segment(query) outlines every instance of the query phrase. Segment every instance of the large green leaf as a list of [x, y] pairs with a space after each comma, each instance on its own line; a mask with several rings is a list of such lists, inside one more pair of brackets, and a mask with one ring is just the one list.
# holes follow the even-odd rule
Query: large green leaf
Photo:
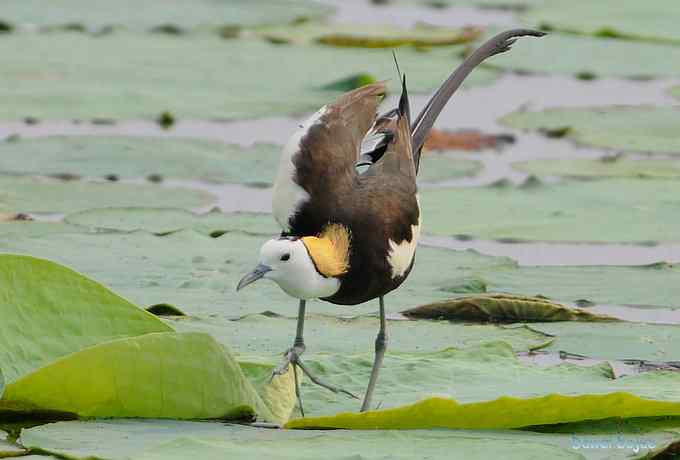
[[[306, 411], [314, 417], [288, 422], [288, 428], [329, 427], [362, 429], [373, 428], [428, 428], [441, 427], [470, 429], [485, 428], [507, 428], [619, 417], [680, 415], [680, 372], [650, 372], [613, 379], [609, 364], [584, 367], [571, 364], [543, 367], [521, 362], [508, 345], [499, 342], [460, 350], [450, 349], [433, 353], [387, 353], [374, 400], [381, 402], [380, 410], [358, 415], [356, 401], [330, 394], [309, 384], [303, 384]], [[371, 354], [318, 357], [307, 361], [313, 371], [350, 391], [360, 392], [368, 380], [370, 372]], [[451, 399], [431, 395], [451, 395]], [[322, 414], [339, 414], [334, 416], [317, 417]]]
[[274, 419], [232, 357], [208, 335], [197, 333], [180, 334], [165, 332], [103, 342], [55, 361], [9, 384], [2, 401], [50, 410], [71, 413], [86, 417], [145, 417], [191, 419], [214, 418], [235, 419], [253, 417], [256, 413], [269, 420]]
[[[276, 115], [314, 110], [334, 99], [340, 93], [321, 88], [343, 77], [367, 72], [379, 79], [392, 79], [390, 89], [399, 90], [390, 51], [333, 48], [316, 45], [285, 46], [268, 43], [262, 40], [229, 40], [208, 36], [183, 37], [147, 36], [120, 33], [94, 39], [80, 34], [63, 34], [47, 37], [37, 34], [11, 34], [0, 40], [0, 53], [3, 57], [3, 84], [0, 88], [0, 119], [15, 119], [29, 116], [54, 119], [103, 117], [132, 119], [157, 117], [162, 111], [170, 111], [179, 118], [224, 119]], [[405, 48], [399, 54], [400, 66], [409, 76], [409, 87], [412, 92], [428, 92], [436, 88], [461, 61], [459, 47], [443, 47], [424, 52]], [[497, 73], [493, 71], [478, 68], [465, 84], [488, 83]], [[115, 59], [124, 51], [124, 59]]]
[[539, 176], [560, 176], [585, 178], [598, 177], [629, 177], [652, 178], [675, 179], [680, 178], [680, 162], [671, 160], [635, 160], [623, 158], [605, 158], [603, 159], [545, 159], [514, 163], [513, 167], [522, 171]]
[[672, 361], [680, 361], [680, 326], [621, 322], [623, 323], [600, 323], [596, 324], [550, 323], [532, 324], [530, 328], [556, 336], [556, 340], [545, 349], [548, 351], [565, 351], [598, 359], [620, 360], [627, 359], [659, 362]]
[[187, 179], [218, 183], [246, 183], [267, 184], [272, 182], [279, 164], [280, 146], [257, 144], [253, 147], [247, 148], [210, 141], [162, 138], [131, 137], [54, 136], [45, 138], [31, 139], [0, 143], [0, 170], [8, 174], [60, 175], [65, 173], [94, 178], [101, 178], [111, 175], [124, 179], [141, 179], [155, 174], [167, 179]]
[[[503, 341], [519, 352], [543, 348], [552, 342], [554, 338], [524, 326], [505, 327], [494, 325], [466, 325], [440, 321], [422, 321], [388, 320], [390, 351], [417, 352], [431, 352], [450, 347], [467, 347], [495, 341]], [[292, 345], [296, 326], [296, 319], [292, 318], [258, 315], [245, 316], [238, 320], [226, 320], [219, 318], [178, 318], [167, 322], [179, 331], [197, 331], [209, 333], [218, 341], [230, 347], [238, 357], [247, 356], [278, 357], [286, 349]], [[341, 318], [308, 313], [305, 323], [305, 342], [307, 346], [306, 356], [317, 353], [353, 354], [371, 350], [378, 330], [378, 318], [369, 317]]]
[[236, 231], [269, 236], [281, 231], [271, 214], [247, 213], [225, 214], [219, 211], [212, 211], [208, 213], [198, 215], [182, 209], [158, 208], [145, 208], [129, 207], [127, 208], [107, 208], [88, 210], [66, 216], [65, 221], [70, 224], [92, 231], [118, 231], [129, 232], [142, 230], [161, 235], [187, 229], [191, 229], [204, 234], [217, 236], [223, 233]]
[[[118, 420], [114, 421], [61, 422], [28, 429], [22, 432], [21, 441], [25, 446], [40, 449], [70, 458], [98, 458], [108, 460], [138, 460], [200, 458], [208, 460], [241, 457], [255, 460], [286, 459], [295, 460], [363, 458], [368, 460], [389, 459], [401, 460], [422, 459], [440, 460], [459, 459], [470, 460], [500, 458], [511, 460], [532, 458], [541, 459], [621, 459], [641, 458], [649, 452], [647, 447], [639, 451], [633, 446], [608, 449], [576, 449], [571, 434], [547, 434], [512, 431], [417, 430], [401, 431], [324, 431], [270, 430], [223, 424], [158, 420]], [[677, 433], [658, 431], [643, 437], [657, 448], [663, 448], [677, 438]], [[632, 435], [622, 435], [624, 439], [642, 441]], [[593, 437], [584, 436], [580, 439], [594, 441]]]
[[59, 358], [101, 342], [155, 332], [165, 332], [173, 330], [152, 315], [142, 310], [103, 286], [67, 268], [45, 260], [24, 256], [1, 254], [0, 260], [0, 315], [4, 319], [0, 323], [0, 367], [8, 384]]
[[5, 235], [9, 235], [13, 234], [25, 236], [40, 236], [52, 233], [62, 233], [83, 232], [82, 228], [60, 222], [36, 221], [13, 221], [9, 222], [0, 222], [0, 234]]
[[300, 18], [321, 17], [329, 13], [332, 9], [308, 0], [287, 0], [283, 2], [275, 0], [201, 0], [192, 2], [191, 8], [187, 8], [184, 2], [176, 0], [123, 0], [113, 4], [104, 0], [8, 0], [3, 3], [2, 19], [17, 24], [29, 24], [41, 26], [72, 26], [81, 25], [86, 28], [100, 29], [106, 26], [122, 26], [128, 28], [145, 30], [158, 26], [172, 25], [182, 28], [193, 28], [201, 26], [249, 26], [261, 24], [284, 23]]
[[74, 181], [63, 181], [25, 177], [6, 177], [0, 177], [0, 212], [47, 213], [66, 213], [95, 208], [137, 205], [141, 206], [195, 208], [209, 204], [214, 200], [213, 196], [201, 191], [164, 187], [156, 185], [142, 185], [111, 183], [101, 183]]
[[674, 77], [680, 75], [680, 47], [668, 44], [649, 43], [574, 35], [553, 33], [539, 40], [528, 40], [519, 47], [515, 47], [512, 52], [491, 61], [490, 65], [499, 68], [525, 72], [594, 75], [600, 77], [645, 77], [649, 76]]
[[680, 153], [680, 140], [677, 135], [677, 127], [680, 122], [680, 111], [672, 107], [609, 107], [580, 109], [574, 108], [551, 109], [537, 112], [521, 111], [510, 114], [502, 119], [503, 123], [516, 128], [550, 131], [566, 129], [565, 135], [581, 144], [624, 151], [634, 151], [656, 153]]
[[419, 193], [425, 222], [424, 231], [440, 235], [470, 235], [480, 238], [550, 241], [613, 242], [677, 241], [680, 235], [680, 183], [676, 181], [622, 179], [602, 181], [544, 184], [528, 187], [517, 187], [513, 186], [424, 190]]
[[[266, 238], [234, 232], [215, 238], [192, 231], [182, 231], [161, 237], [143, 232], [124, 234], [53, 234], [40, 237], [0, 236], [0, 251], [31, 254], [59, 261], [106, 284], [140, 305], [147, 306], [162, 303], [172, 304], [192, 315], [232, 318], [268, 310], [291, 316], [297, 313], [297, 301], [285, 294], [272, 282], [261, 281], [237, 293], [235, 287], [241, 277], [258, 263], [259, 249]], [[676, 306], [680, 293], [680, 266], [660, 265], [636, 267], [620, 267], [612, 266], [520, 267], [509, 258], [484, 256], [472, 251], [457, 251], [420, 247], [412, 275], [398, 290], [386, 297], [388, 311], [396, 312], [430, 302], [470, 293], [470, 288], [529, 295], [542, 294], [561, 301], [589, 300], [597, 303], [643, 305], [662, 307]], [[358, 307], [340, 307], [322, 302], [310, 302], [309, 311], [337, 315], [355, 315], [378, 309], [376, 300]]]
[[569, 32], [589, 34], [607, 37], [611, 36], [632, 39], [654, 40], [680, 42], [680, 32], [676, 26], [680, 21], [680, 4], [673, 0], [658, 0], [648, 3], [640, 2], [636, 0], [600, 0], [595, 2], [586, 0], [577, 0], [566, 2], [555, 0], [545, 0], [529, 10], [521, 17], [524, 21], [531, 24]]

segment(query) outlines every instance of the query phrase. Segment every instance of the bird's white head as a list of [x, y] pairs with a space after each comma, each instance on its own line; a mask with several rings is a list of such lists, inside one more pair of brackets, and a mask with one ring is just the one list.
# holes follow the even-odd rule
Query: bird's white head
[[256, 268], [242, 278], [237, 287], [237, 291], [262, 278], [276, 282], [282, 290], [291, 296], [300, 299], [326, 298], [333, 295], [340, 287], [339, 277], [349, 270], [349, 232], [341, 225], [329, 225], [323, 233], [316, 237], [290, 238], [284, 237], [267, 241], [260, 250], [260, 263]]

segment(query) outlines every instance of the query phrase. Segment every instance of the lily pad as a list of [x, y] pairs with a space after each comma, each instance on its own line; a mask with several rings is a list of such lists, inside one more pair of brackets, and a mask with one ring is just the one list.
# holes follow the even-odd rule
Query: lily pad
[[591, 146], [630, 152], [669, 153], [680, 153], [680, 140], [677, 136], [677, 127], [680, 122], [680, 111], [672, 107], [608, 107], [581, 109], [575, 108], [553, 109], [537, 112], [520, 111], [502, 118], [503, 123], [516, 128], [548, 131], [568, 126], [567, 137], [579, 143]]
[[678, 181], [622, 179], [585, 182], [568, 182], [556, 184], [540, 184], [530, 187], [500, 186], [494, 187], [424, 190], [420, 191], [420, 201], [426, 221], [425, 231], [438, 235], [471, 235], [477, 238], [522, 240], [527, 241], [614, 242], [678, 241], [680, 231], [680, 185]]
[[342, 47], [377, 48], [390, 48], [402, 46], [411, 46], [422, 47], [456, 45], [473, 41], [481, 35], [481, 30], [472, 28], [464, 29], [457, 29], [419, 24], [409, 30], [392, 26], [373, 26], [328, 24], [316, 22], [306, 22], [301, 24], [260, 28], [255, 31], [259, 36], [277, 43], [318, 43], [326, 45]]
[[332, 9], [308, 0], [288, 0], [284, 3], [276, 0], [236, 0], [220, 1], [200, 0], [192, 3], [192, 7], [188, 8], [180, 1], [154, 0], [125, 0], [114, 5], [104, 0], [25, 0], [9, 0], [3, 4], [2, 19], [15, 24], [29, 24], [45, 27], [81, 25], [85, 29], [99, 29], [109, 26], [118, 26], [139, 30], [147, 30], [158, 26], [175, 27], [179, 30], [201, 27], [236, 26], [240, 27], [276, 23], [286, 23], [301, 17], [308, 18], [325, 17]]
[[176, 188], [142, 185], [70, 181], [66, 182], [54, 180], [25, 177], [0, 177], [0, 212], [56, 213], [66, 213], [95, 208], [136, 205], [142, 206], [196, 208], [211, 203], [214, 198], [205, 192]]
[[473, 176], [477, 175], [483, 168], [483, 164], [479, 161], [455, 158], [450, 155], [439, 153], [428, 153], [425, 161], [421, 163], [418, 175], [418, 183], [431, 183]]
[[[503, 341], [511, 346], [516, 352], [540, 349], [552, 342], [553, 338], [524, 326], [508, 327], [493, 325], [465, 325], [439, 321], [411, 321], [403, 320], [388, 320], [389, 351], [416, 352], [432, 352], [451, 347], [467, 347], [495, 341]], [[285, 317], [274, 317], [257, 314], [247, 316], [238, 320], [184, 318], [168, 321], [173, 328], [185, 332], [204, 332], [210, 334], [219, 342], [229, 346], [238, 357], [258, 356], [279, 358], [280, 354], [291, 345], [295, 334], [296, 319]], [[319, 353], [355, 354], [371, 349], [378, 329], [378, 319], [371, 317], [340, 318], [314, 314], [306, 316], [305, 325], [306, 356]]]
[[[217, 37], [199, 35], [181, 38], [119, 33], [94, 39], [80, 34], [62, 34], [51, 36], [49, 40], [38, 34], [10, 34], [0, 42], [0, 53], [3, 57], [3, 84], [0, 90], [0, 119], [17, 120], [28, 116], [40, 119], [91, 118], [156, 119], [161, 112], [169, 111], [179, 119], [238, 119], [247, 117], [272, 116], [316, 110], [336, 97], [340, 92], [321, 89], [326, 85], [348, 75], [368, 72], [380, 80], [391, 79], [390, 89], [399, 91], [391, 54], [386, 50], [343, 49], [318, 45], [276, 45], [257, 39], [224, 40]], [[409, 75], [409, 88], [412, 93], [433, 91], [460, 63], [461, 47], [441, 47], [424, 52], [406, 48], [399, 53], [400, 67]], [[489, 83], [498, 73], [492, 70], [477, 69], [465, 84]], [[111, 56], [120, 56], [125, 49], [125, 59], [112, 63]]]
[[[0, 236], [0, 251], [38, 255], [66, 264], [104, 283], [139, 305], [148, 306], [163, 303], [174, 305], [191, 315], [233, 318], [269, 310], [289, 316], [297, 315], [297, 301], [285, 294], [272, 282], [261, 281], [237, 294], [235, 287], [239, 279], [258, 263], [259, 249], [266, 238], [234, 232], [215, 238], [189, 230], [160, 237], [145, 232], [89, 234], [56, 234], [39, 237]], [[541, 294], [556, 300], [572, 302], [584, 298], [596, 303], [644, 305], [660, 308], [677, 307], [680, 296], [680, 266], [663, 264], [637, 267], [595, 266], [559, 267], [520, 267], [509, 258], [484, 256], [472, 251], [457, 251], [420, 247], [412, 276], [396, 291], [385, 298], [388, 311], [396, 312], [422, 304], [452, 297], [452, 287], [456, 290], [469, 279], [482, 280], [491, 292], [504, 292], [527, 295]], [[357, 307], [340, 307], [323, 302], [311, 302], [308, 311], [336, 315], [354, 315], [377, 310], [377, 300]]]
[[526, 72], [575, 75], [580, 74], [589, 74], [596, 77], [680, 77], [680, 48], [670, 44], [637, 42], [609, 38], [596, 38], [585, 36], [553, 33], [540, 40], [529, 40], [520, 47], [513, 48], [512, 53], [500, 56], [486, 65], [502, 69]]
[[[309, 384], [302, 385], [307, 411], [312, 417], [293, 420], [287, 424], [288, 428], [416, 429], [427, 428], [497, 429], [618, 417], [626, 418], [647, 416], [680, 415], [680, 372], [650, 372], [614, 379], [608, 363], [587, 367], [569, 364], [547, 367], [541, 367], [521, 362], [508, 345], [499, 342], [461, 350], [451, 349], [429, 354], [387, 353], [375, 399], [382, 402], [380, 410], [360, 414], [343, 411], [356, 411], [355, 402], [323, 393]], [[361, 391], [370, 373], [370, 354], [343, 357], [335, 355], [307, 361], [314, 371], [350, 391]], [[452, 395], [453, 400], [438, 395]], [[323, 414], [338, 414], [319, 418]]]
[[616, 321], [616, 319], [608, 316], [595, 314], [579, 308], [570, 308], [543, 298], [502, 294], [459, 297], [422, 305], [402, 312], [405, 316], [415, 319], [426, 319], [457, 320], [483, 322], [510, 322], [573, 321]]
[[66, 173], [89, 178], [103, 178], [112, 174], [122, 179], [139, 179], [153, 175], [158, 175], [165, 179], [197, 180], [221, 184], [225, 183], [266, 184], [271, 183], [276, 174], [280, 155], [280, 146], [258, 144], [249, 148], [209, 141], [162, 138], [133, 137], [53, 136], [48, 138], [27, 139], [14, 142], [0, 143], [0, 170], [7, 174], [52, 176]]
[[680, 42], [680, 33], [676, 25], [680, 22], [680, 5], [672, 0], [660, 0], [647, 4], [634, 0], [602, 0], [597, 2], [585, 1], [573, 1], [568, 3], [557, 1], [545, 1], [528, 10], [522, 17], [523, 21], [530, 24], [539, 25], [545, 28], [604, 37], [658, 41]]
[[621, 360], [627, 359], [653, 361], [653, 362], [680, 361], [680, 326], [621, 322], [616, 323], [581, 324], [569, 323], [550, 323], [532, 324], [530, 328], [556, 336], [555, 341], [547, 347], [545, 351], [565, 351], [598, 359]]
[[131, 232], [142, 230], [159, 235], [164, 235], [182, 230], [189, 229], [214, 237], [218, 237], [225, 233], [236, 231], [269, 236], [279, 233], [280, 229], [270, 214], [250, 213], [245, 212], [226, 214], [216, 211], [198, 215], [185, 210], [165, 208], [145, 208], [130, 207], [126, 208], [107, 208], [88, 210], [66, 216], [65, 221], [72, 225], [92, 231], [116, 231]]
[[669, 160], [635, 160], [623, 158], [604, 158], [599, 160], [585, 159], [545, 159], [514, 163], [513, 167], [522, 171], [539, 176], [560, 176], [585, 178], [598, 177], [628, 177], [649, 178], [680, 179], [680, 162]]
[[65, 233], [82, 232], [83, 229], [75, 226], [60, 222], [32, 221], [17, 221], [13, 222], [4, 222], [0, 223], [0, 235], [9, 235], [13, 234], [25, 236], [41, 236], [53, 233]]
[[[633, 447], [617, 449], [582, 449], [575, 451], [570, 434], [547, 434], [516, 431], [461, 431], [439, 430], [379, 431], [323, 431], [271, 430], [224, 424], [163, 420], [118, 420], [114, 421], [61, 422], [23, 430], [21, 440], [24, 445], [71, 458], [98, 458], [108, 460], [142, 460], [194, 458], [217, 459], [238, 456], [255, 460], [278, 459], [295, 460], [363, 458], [373, 460], [388, 458], [399, 460], [426, 458], [434, 460], [455, 459], [473, 460], [495, 458], [514, 460], [531, 458], [574, 459], [623, 459], [640, 458], [648, 453], [647, 447], [634, 454]], [[663, 448], [677, 438], [677, 434], [659, 431], [645, 437], [658, 448]]]

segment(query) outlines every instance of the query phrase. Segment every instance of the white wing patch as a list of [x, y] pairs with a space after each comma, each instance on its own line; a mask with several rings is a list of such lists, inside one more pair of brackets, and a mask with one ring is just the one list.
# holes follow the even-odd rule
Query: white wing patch
[[293, 162], [293, 158], [300, 150], [300, 142], [312, 126], [320, 122], [321, 117], [325, 114], [328, 107], [324, 106], [302, 124], [299, 128], [291, 137], [282, 151], [278, 173], [273, 189], [273, 213], [276, 220], [284, 231], [289, 231], [289, 219], [299, 208], [303, 203], [309, 200], [309, 194], [294, 181], [295, 173], [295, 166]]
[[419, 238], [421, 229], [421, 217], [419, 201], [416, 195], [416, 200], [418, 203], [419, 215], [417, 224], [411, 226], [412, 237], [411, 240], [405, 240], [398, 244], [392, 240], [388, 241], [390, 248], [387, 259], [391, 268], [392, 278], [403, 277], [411, 264], [415, 253]]

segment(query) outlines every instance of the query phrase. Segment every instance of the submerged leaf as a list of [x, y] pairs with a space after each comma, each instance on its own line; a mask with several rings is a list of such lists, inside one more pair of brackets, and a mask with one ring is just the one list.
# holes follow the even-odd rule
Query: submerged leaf
[[531, 322], [554, 321], [616, 321], [615, 318], [604, 315], [599, 315], [577, 308], [570, 308], [543, 298], [501, 294], [490, 294], [456, 298], [436, 302], [416, 307], [402, 312], [407, 317], [418, 319], [430, 319], [471, 321], [484, 322]]

